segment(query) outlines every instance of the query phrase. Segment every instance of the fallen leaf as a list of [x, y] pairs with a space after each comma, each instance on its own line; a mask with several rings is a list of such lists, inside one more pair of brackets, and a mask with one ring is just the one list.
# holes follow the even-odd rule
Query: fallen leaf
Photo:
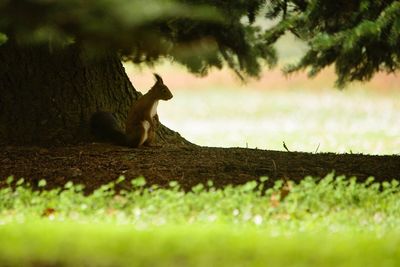
[[57, 211], [53, 208], [45, 208], [47, 209], [43, 209], [45, 210], [43, 211], [41, 216], [44, 217], [49, 217], [55, 214], [56, 212]]

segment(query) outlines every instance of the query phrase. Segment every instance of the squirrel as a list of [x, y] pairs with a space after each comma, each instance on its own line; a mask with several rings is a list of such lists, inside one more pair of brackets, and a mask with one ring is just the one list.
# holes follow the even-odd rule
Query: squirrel
[[158, 74], [154, 73], [156, 81], [155, 83], [147, 93], [137, 99], [132, 105], [128, 114], [125, 125], [126, 129], [125, 134], [119, 127], [117, 121], [113, 114], [109, 112], [101, 111], [95, 113], [91, 116], [90, 123], [90, 127], [93, 134], [99, 139], [103, 141], [109, 141], [119, 145], [132, 147], [151, 146], [155, 138], [155, 132], [159, 123], [158, 121], [157, 108], [159, 100], [170, 100], [173, 96], [170, 90], [164, 83], [162, 79]]

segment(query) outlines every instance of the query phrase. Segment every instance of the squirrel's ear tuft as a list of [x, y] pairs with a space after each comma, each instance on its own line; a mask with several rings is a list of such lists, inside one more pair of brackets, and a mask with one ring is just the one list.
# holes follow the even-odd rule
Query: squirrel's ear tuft
[[161, 75], [160, 77], [157, 73], [153, 73], [157, 83], [163, 83], [163, 81], [161, 77]]

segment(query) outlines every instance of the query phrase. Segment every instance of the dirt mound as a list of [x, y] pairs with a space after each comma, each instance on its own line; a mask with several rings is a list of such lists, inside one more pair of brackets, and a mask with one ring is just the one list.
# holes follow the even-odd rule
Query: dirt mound
[[308, 175], [323, 177], [334, 170], [337, 175], [357, 176], [359, 180], [364, 180], [370, 176], [374, 176], [378, 181], [400, 179], [400, 156], [377, 156], [346, 154], [339, 155], [331, 153], [317, 154], [293, 152], [285, 152], [238, 148], [220, 148], [189, 146], [168, 146], [148, 148], [133, 149], [104, 144], [93, 143], [89, 144], [47, 148], [37, 147], [2, 147], [0, 154], [0, 169], [1, 185], [5, 185], [5, 178], [12, 175], [16, 178], [23, 177], [33, 185], [37, 185], [39, 179], [46, 179], [49, 188], [65, 185], [69, 181], [85, 185], [86, 189], [90, 191], [107, 182], [114, 181], [121, 175], [125, 176], [126, 180], [121, 186], [125, 188], [130, 188], [130, 180], [143, 175], [149, 184], [168, 185], [170, 181], [176, 181], [186, 189], [190, 189], [192, 186], [212, 180], [217, 187], [230, 184], [236, 185], [265, 176], [270, 176], [268, 184], [272, 185], [275, 180], [285, 178], [297, 181]]

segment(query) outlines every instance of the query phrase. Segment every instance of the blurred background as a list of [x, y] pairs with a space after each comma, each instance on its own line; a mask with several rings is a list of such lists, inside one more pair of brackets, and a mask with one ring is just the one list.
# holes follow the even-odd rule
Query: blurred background
[[333, 69], [327, 69], [315, 78], [309, 79], [304, 72], [285, 77], [280, 68], [288, 63], [295, 62], [306, 50], [306, 46], [288, 34], [276, 44], [280, 59], [279, 66], [272, 70], [265, 68], [258, 80], [241, 81], [232, 71], [227, 69], [211, 71], [207, 77], [198, 77], [186, 71], [182, 66], [169, 62], [163, 62], [152, 67], [129, 64], [125, 64], [125, 68], [135, 88], [144, 93], [153, 85], [153, 72], [159, 73], [175, 96], [171, 101], [160, 103], [158, 110], [160, 119], [165, 125], [178, 132], [191, 142], [204, 146], [227, 147], [243, 147], [273, 150], [284, 150], [283, 141], [290, 151], [352, 153], [385, 154], [400, 154], [400, 78], [394, 75], [378, 74], [369, 83], [353, 83], [343, 90], [334, 88], [335, 74]]

